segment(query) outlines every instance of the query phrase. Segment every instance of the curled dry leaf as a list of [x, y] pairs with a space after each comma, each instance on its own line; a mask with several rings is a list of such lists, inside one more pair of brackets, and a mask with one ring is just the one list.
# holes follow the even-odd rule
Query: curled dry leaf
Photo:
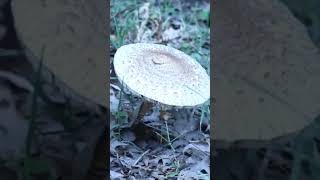
[[121, 88], [118, 86], [114, 84], [110, 84], [110, 88], [111, 87], [116, 90], [119, 91], [121, 91]]
[[199, 162], [191, 165], [188, 167], [180, 171], [178, 175], [178, 180], [191, 179], [210, 179], [210, 167], [208, 166], [209, 162], [207, 160], [203, 160]]
[[124, 147], [128, 146], [128, 144], [120, 142], [120, 141], [113, 139], [112, 139], [110, 143], [110, 152], [113, 153], [117, 153], [117, 148], [120, 147]]
[[119, 158], [122, 164], [126, 167], [130, 169], [131, 169], [134, 164], [136, 160], [130, 157], [126, 156], [122, 156]]
[[118, 178], [119, 179], [124, 177], [124, 175], [120, 173], [110, 170], [110, 178], [113, 179], [117, 179]]
[[184, 153], [187, 151], [192, 151], [193, 153], [191, 154], [195, 154], [196, 153], [201, 155], [199, 156], [207, 155], [205, 156], [209, 156], [210, 154], [210, 145], [202, 143], [190, 143], [192, 144], [188, 144], [183, 150], [183, 154]]

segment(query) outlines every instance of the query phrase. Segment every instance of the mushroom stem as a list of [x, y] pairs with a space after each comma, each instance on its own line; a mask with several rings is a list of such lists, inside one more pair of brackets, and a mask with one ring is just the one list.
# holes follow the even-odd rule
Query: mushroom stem
[[139, 109], [139, 111], [137, 117], [137, 122], [139, 122], [143, 121], [143, 119], [146, 113], [151, 109], [152, 105], [152, 103], [148, 101], [144, 100]]
[[166, 121], [173, 117], [172, 115], [174, 114], [170, 113], [169, 109], [170, 111], [171, 107], [170, 106], [162, 105], [160, 107], [160, 120], [162, 120]]
[[160, 111], [160, 120], [166, 120], [165, 115], [166, 115], [166, 111], [161, 108]]

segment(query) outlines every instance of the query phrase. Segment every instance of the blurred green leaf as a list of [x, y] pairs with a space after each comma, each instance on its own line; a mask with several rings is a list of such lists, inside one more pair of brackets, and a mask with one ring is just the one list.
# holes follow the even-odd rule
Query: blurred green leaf
[[202, 61], [202, 56], [198, 53], [192, 53], [191, 56], [199, 62], [201, 63]]
[[206, 10], [198, 12], [197, 17], [199, 20], [204, 21], [209, 21], [210, 13], [208, 10]]
[[174, 173], [170, 173], [167, 177], [171, 178], [176, 177], [178, 176], [179, 172], [172, 172]]
[[128, 119], [128, 115], [127, 112], [123, 111], [119, 111], [115, 113], [115, 116], [117, 120], [119, 120], [120, 123], [126, 123]]

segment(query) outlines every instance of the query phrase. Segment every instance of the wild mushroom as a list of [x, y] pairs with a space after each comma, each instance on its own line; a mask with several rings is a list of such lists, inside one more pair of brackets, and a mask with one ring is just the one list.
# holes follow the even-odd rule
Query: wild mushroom
[[138, 118], [142, 118], [152, 102], [157, 102], [163, 107], [193, 107], [202, 104], [208, 100], [210, 96], [210, 79], [205, 70], [196, 60], [184, 53], [178, 50], [168, 46], [157, 44], [137, 43], [122, 46], [116, 52], [113, 63], [115, 72], [120, 82], [132, 92], [135, 94], [143, 96], [145, 100], [142, 105], [140, 115]]
[[320, 113], [320, 88], [319, 84], [320, 76], [319, 49], [312, 43], [304, 26], [290, 13], [285, 5], [275, 0], [266, 1], [262, 0], [245, 1], [233, 0], [220, 1], [214, 12], [215, 33], [214, 38], [215, 45], [214, 50], [217, 61], [213, 61], [216, 74], [214, 95], [217, 101], [214, 131], [211, 138], [220, 141], [253, 140], [268, 140], [278, 137], [285, 136], [298, 131], [312, 123], [314, 118]]

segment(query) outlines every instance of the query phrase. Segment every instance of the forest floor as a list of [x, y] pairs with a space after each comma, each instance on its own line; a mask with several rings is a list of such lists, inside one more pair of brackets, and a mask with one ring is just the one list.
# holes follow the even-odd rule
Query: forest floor
[[159, 108], [156, 104], [139, 125], [132, 128], [131, 123], [135, 118], [140, 106], [141, 99], [130, 94], [123, 89], [116, 77], [112, 64], [113, 56], [117, 49], [123, 45], [127, 44], [141, 42], [148, 43], [158, 43], [173, 47], [182, 51], [196, 59], [209, 73], [210, 71], [210, 35], [209, 14], [210, 6], [209, 1], [195, 1], [191, 3], [187, 3], [183, 1], [162, 1], [158, 0], [152, 1], [135, 1], [127, 0], [123, 1], [111, 0], [111, 35], [110, 33], [111, 64], [110, 104], [112, 116], [111, 121], [111, 131], [110, 140], [111, 144], [110, 171], [112, 178], [139, 179], [210, 179], [210, 107], [208, 103], [200, 107], [189, 109], [168, 110], [166, 116], [168, 117], [166, 122], [159, 120]]
[[[112, 64], [114, 54], [119, 47], [126, 44], [140, 42], [159, 43], [174, 47], [193, 57], [210, 73], [210, 43], [209, 0], [189, 1], [171, 0], [111, 0], [110, 59], [110, 100], [111, 120], [110, 129], [110, 171], [112, 179], [210, 179], [210, 158], [215, 160], [214, 164], [219, 165], [212, 168], [217, 179], [254, 179], [303, 179], [318, 179], [320, 170], [320, 142], [319, 131], [316, 125], [304, 134], [294, 137], [295, 143], [284, 143], [270, 142], [261, 147], [258, 143], [251, 143], [251, 148], [243, 148], [235, 144], [210, 152], [210, 132], [212, 133], [210, 126], [210, 104], [192, 109], [168, 110], [166, 114], [167, 122], [159, 120], [159, 107], [155, 105], [152, 109], [137, 126], [132, 126], [142, 101], [140, 98], [126, 92], [117, 79]], [[25, 142], [21, 137], [26, 134], [31, 124], [29, 120], [37, 116], [30, 113], [34, 93], [30, 90], [33, 86], [32, 81], [25, 81], [24, 75], [33, 75], [31, 68], [22, 52], [22, 48], [18, 42], [8, 1], [0, 1], [0, 54], [1, 58], [0, 65], [0, 115], [1, 119], [0, 130], [0, 137], [6, 141], [11, 138], [17, 138], [16, 143], [0, 144], [1, 155], [5, 151], [25, 147]], [[40, 122], [38, 128], [42, 130], [53, 127], [55, 133], [48, 133], [50, 137], [42, 131], [37, 131], [35, 138], [38, 140], [35, 146], [37, 156], [18, 158], [14, 156], [4, 156], [8, 159], [0, 159], [0, 177], [4, 179], [17, 179], [22, 175], [40, 174], [40, 180], [48, 177], [59, 178], [58, 173], [54, 176], [49, 176], [52, 170], [48, 156], [67, 167], [72, 167], [77, 164], [86, 164], [81, 161], [72, 161], [84, 156], [80, 152], [75, 159], [62, 159], [63, 156], [73, 157], [74, 151], [83, 152], [83, 139], [92, 136], [91, 132], [96, 130], [96, 127], [90, 127], [91, 131], [85, 132], [83, 127], [71, 132], [65, 130], [70, 124], [63, 120], [53, 124], [56, 126], [47, 126], [45, 121]], [[304, 7], [305, 11], [300, 11], [300, 5], [283, 0], [288, 3], [295, 15], [306, 25], [313, 40], [319, 46], [319, 15], [315, 13], [312, 4]], [[41, 112], [41, 118], [48, 120], [48, 103], [41, 102], [38, 108]], [[65, 106], [53, 106], [56, 111], [49, 113], [63, 115], [67, 114]], [[84, 117], [90, 117], [80, 112], [77, 118]], [[83, 136], [75, 138], [76, 131]], [[68, 174], [62, 166], [61, 172]], [[2, 134], [9, 134], [10, 138]]]

